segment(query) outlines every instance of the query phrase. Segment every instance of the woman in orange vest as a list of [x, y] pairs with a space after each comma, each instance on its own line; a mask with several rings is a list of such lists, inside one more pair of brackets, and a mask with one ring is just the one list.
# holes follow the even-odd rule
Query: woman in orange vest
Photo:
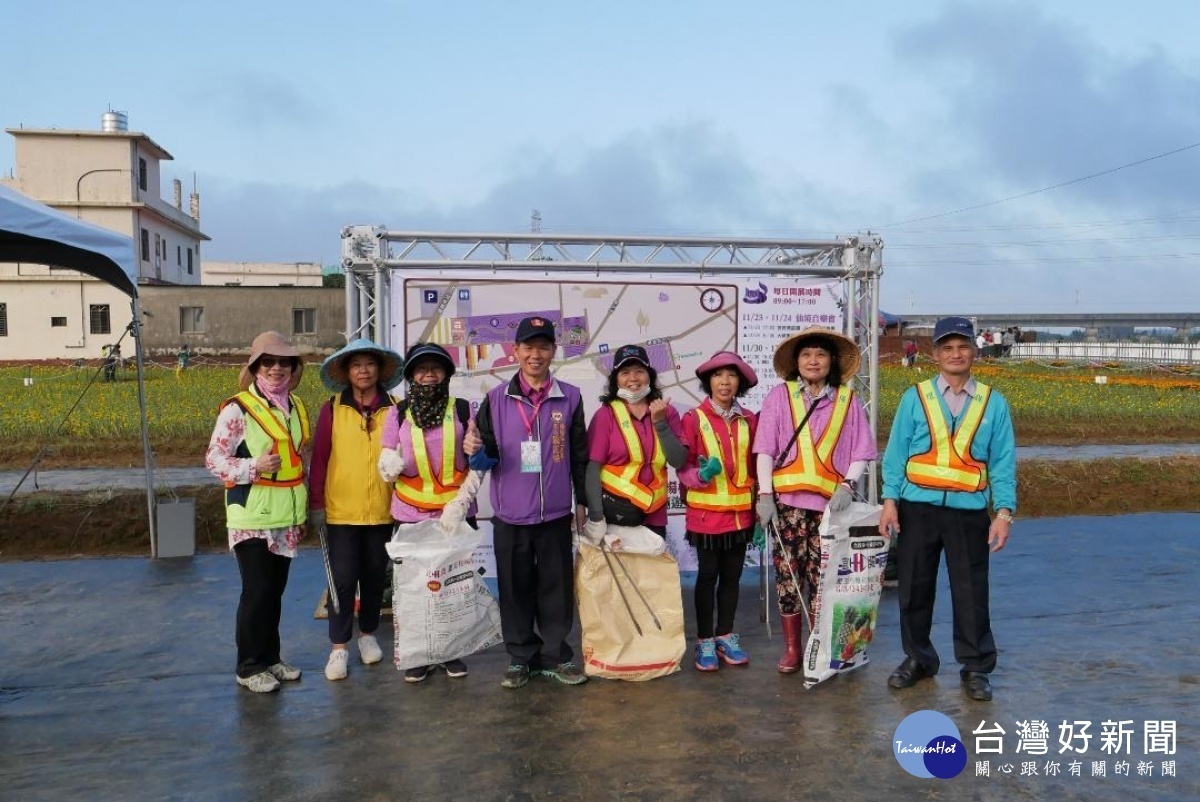
[[743, 665], [750, 662], [733, 629], [747, 544], [752, 540], [755, 521], [751, 448], [757, 426], [757, 416], [740, 405], [736, 399], [758, 384], [754, 370], [735, 353], [720, 350], [695, 370], [707, 399], [682, 417], [683, 443], [689, 453], [686, 464], [678, 473], [681, 484], [686, 488], [687, 541], [697, 550], [698, 566], [694, 598], [697, 621], [696, 668], [701, 671], [716, 671], [722, 660], [731, 665]]
[[830, 330], [812, 327], [790, 337], [777, 347], [774, 357], [775, 372], [785, 383], [774, 388], [765, 399], [754, 443], [759, 490], [756, 511], [765, 531], [772, 524], [780, 539], [772, 541], [775, 578], [786, 648], [776, 667], [783, 673], [793, 673], [801, 667], [802, 612], [807, 610], [810, 629], [816, 614], [814, 607], [821, 555], [819, 529], [824, 512], [844, 509], [853, 500], [853, 485], [876, 455], [876, 443], [861, 402], [848, 386], [860, 363], [858, 348], [851, 339]]
[[237, 559], [242, 585], [236, 619], [237, 683], [255, 693], [277, 692], [281, 682], [299, 680], [302, 671], [284, 662], [280, 654], [279, 623], [290, 566], [305, 531], [308, 507], [302, 451], [306, 449], [310, 434], [307, 412], [299, 398], [291, 393], [300, 382], [304, 366], [297, 349], [281, 335], [272, 331], [257, 335], [251, 346], [249, 360], [239, 375], [240, 392], [223, 403], [206, 452], [206, 469], [224, 483], [229, 547]]
[[[455, 499], [467, 473], [467, 458], [463, 450], [463, 439], [467, 430], [470, 410], [467, 400], [450, 397], [449, 384], [456, 367], [449, 353], [439, 344], [418, 342], [412, 345], [405, 356], [404, 378], [407, 382], [407, 396], [387, 418], [383, 433], [384, 450], [379, 459], [379, 473], [391, 486], [391, 517], [401, 525], [440, 518], [446, 505]], [[468, 671], [466, 664], [457, 658], [439, 666], [452, 678], [466, 677]], [[437, 666], [412, 667], [405, 672], [405, 682], [422, 682]], [[473, 501], [465, 519], [474, 526], [475, 505]]]
[[606, 523], [631, 526], [643, 525], [665, 538], [667, 518], [667, 464], [677, 469], [683, 466], [687, 454], [679, 439], [681, 433], [679, 413], [665, 401], [657, 383], [657, 374], [645, 349], [638, 345], [624, 345], [615, 352], [606, 392], [588, 427], [589, 464], [585, 478], [589, 515], [584, 537], [597, 545], [603, 536]]
[[390, 489], [375, 469], [383, 446], [383, 425], [395, 403], [387, 391], [401, 382], [403, 361], [398, 353], [365, 339], [356, 339], [325, 359], [319, 372], [326, 387], [336, 393], [320, 410], [315, 430], [310, 482], [310, 518], [317, 529], [324, 526], [330, 568], [338, 600], [337, 610], [328, 607], [328, 632], [331, 648], [324, 675], [331, 681], [346, 679], [348, 668], [348, 645], [353, 633], [356, 591], [359, 599], [357, 647], [363, 665], [380, 663], [384, 655], [376, 637], [390, 562], [385, 548], [391, 534]]

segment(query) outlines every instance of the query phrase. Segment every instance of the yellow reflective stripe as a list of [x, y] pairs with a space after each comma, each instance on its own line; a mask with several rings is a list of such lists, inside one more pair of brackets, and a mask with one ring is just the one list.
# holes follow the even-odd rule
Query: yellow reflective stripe
[[267, 436], [275, 442], [282, 460], [281, 468], [273, 474], [273, 479], [260, 478], [259, 483], [293, 485], [304, 477], [303, 463], [298, 450], [308, 439], [308, 422], [306, 410], [296, 397], [291, 397], [300, 428], [300, 442], [299, 446], [294, 442], [295, 436], [290, 427], [291, 420], [287, 427], [258, 396], [247, 390], [237, 394], [234, 399], [257, 424]]
[[[847, 417], [853, 392], [847, 384], [839, 387], [833, 402], [834, 406], [829, 422], [814, 448], [810, 429], [796, 437], [797, 459], [773, 473], [775, 489], [785, 492], [808, 489], [831, 496], [842, 478], [829, 465], [829, 461], [839, 439]], [[794, 428], [799, 425], [807, 413], [803, 400], [803, 392], [799, 382], [792, 381], [786, 383]]]
[[[723, 471], [713, 478], [714, 490], [688, 490], [687, 496], [689, 505], [711, 509], [722, 509], [737, 510], [750, 508], [752, 499], [748, 474], [749, 426], [745, 418], [738, 418], [734, 424], [738, 431], [736, 458], [737, 464], [736, 473], [732, 487], [728, 479], [727, 472]], [[708, 456], [724, 460], [724, 453], [708, 418], [699, 408], [696, 412], [700, 432]]]
[[[397, 479], [396, 489], [406, 501], [411, 499], [435, 502], [443, 502], [455, 494], [455, 448], [456, 444], [454, 414], [455, 398], [449, 398], [444, 412], [442, 426], [442, 452], [441, 483], [433, 475], [433, 470], [425, 442], [424, 431], [416, 426], [411, 409], [406, 409], [406, 419], [410, 425], [411, 440], [417, 469], [422, 486], [419, 491], [406, 484], [401, 484], [401, 478]], [[445, 486], [448, 491], [441, 493], [434, 492], [438, 484]]]
[[[970, 401], [961, 422], [962, 426], [951, 436], [941, 405], [934, 378], [920, 383], [917, 389], [930, 433], [931, 442], [930, 451], [910, 458], [905, 470], [910, 479], [920, 486], [957, 491], [975, 492], [987, 486], [987, 464], [977, 462], [971, 453], [972, 440], [980, 427], [992, 388], [976, 381], [976, 393]], [[922, 486], [921, 479], [929, 481]], [[930, 456], [935, 464], [930, 464]]]
[[655, 449], [650, 465], [652, 473], [651, 485], [647, 487], [638, 482], [637, 478], [645, 462], [644, 452], [626, 403], [616, 399], [609, 404], [629, 454], [629, 462], [623, 466], [605, 465], [601, 472], [601, 485], [612, 492], [629, 499], [642, 508], [648, 511], [666, 497], [665, 467], [666, 463], [665, 456], [653, 430]]
[[966, 449], [968, 449], [982, 421], [984, 411], [990, 396], [991, 387], [977, 383], [975, 395], [971, 400], [965, 415], [962, 421], [962, 425], [957, 432], [954, 441], [954, 446], [957, 453], [968, 458], [972, 456]]

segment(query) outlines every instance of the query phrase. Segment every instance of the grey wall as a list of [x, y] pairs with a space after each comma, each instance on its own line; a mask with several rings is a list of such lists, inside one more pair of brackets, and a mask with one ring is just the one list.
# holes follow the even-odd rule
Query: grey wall
[[[345, 290], [335, 288], [281, 287], [223, 287], [142, 285], [139, 289], [144, 322], [144, 342], [147, 353], [154, 356], [174, 355], [183, 343], [187, 342], [195, 353], [208, 355], [247, 354], [253, 337], [264, 331], [275, 330], [289, 338], [302, 353], [328, 354], [345, 344]], [[204, 307], [204, 333], [180, 333], [180, 311], [181, 307]], [[316, 309], [315, 333], [311, 335], [295, 334], [293, 330], [293, 311], [296, 307]]]

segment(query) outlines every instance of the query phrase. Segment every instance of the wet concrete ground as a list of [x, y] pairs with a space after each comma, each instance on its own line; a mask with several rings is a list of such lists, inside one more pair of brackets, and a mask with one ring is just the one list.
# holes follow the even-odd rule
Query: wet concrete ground
[[[293, 565], [283, 621], [284, 652], [306, 675], [277, 694], [257, 696], [234, 685], [233, 617], [239, 585], [235, 561], [225, 554], [158, 562], [143, 558], [0, 564], [0, 799], [377, 800], [481, 800], [1090, 799], [1200, 799], [1200, 651], [1196, 646], [1200, 580], [1200, 514], [1157, 514], [1114, 518], [1020, 520], [1009, 547], [993, 560], [992, 611], [1000, 655], [992, 704], [970, 702], [961, 695], [952, 655], [948, 595], [943, 591], [933, 634], [943, 657], [943, 674], [904, 693], [888, 690], [885, 678], [900, 659], [895, 593], [885, 591], [871, 666], [806, 692], [798, 675], [782, 676], [774, 670], [780, 639], [767, 640], [757, 617], [755, 571], [746, 575], [738, 624], [753, 664], [705, 676], [691, 670], [641, 685], [599, 680], [572, 689], [540, 678], [516, 692], [498, 686], [507, 659], [499, 648], [469, 659], [471, 676], [457, 681], [440, 674], [412, 687], [388, 664], [365, 668], [352, 662], [349, 680], [330, 684], [321, 674], [327, 651], [325, 623], [311, 618], [322, 580], [319, 556], [308, 550]], [[893, 732], [907, 713], [938, 710], [955, 722], [969, 751], [967, 769], [953, 780], [920, 779], [903, 772], [892, 755]], [[1049, 723], [1048, 755], [1018, 754], [1017, 721]], [[1146, 722], [1176, 721], [1175, 755], [1148, 754], [1143, 741]], [[1058, 725], [1090, 720], [1093, 738], [1084, 754], [1060, 754]], [[1101, 750], [1102, 721], [1133, 721], [1129, 753], [1116, 757]], [[977, 754], [975, 728], [1002, 726], [1004, 755]], [[1163, 760], [1174, 760], [1176, 777], [1161, 777]], [[1058, 776], [1043, 776], [1047, 760], [1061, 763]], [[1039, 776], [1021, 776], [1026, 761], [1035, 762]], [[990, 776], [977, 776], [977, 761], [988, 760]], [[1118, 759], [1130, 762], [1129, 776], [1116, 774]], [[1080, 776], [1069, 776], [1071, 759], [1080, 760]], [[1141, 763], [1153, 765], [1152, 776], [1138, 776]]]
[[[1137, 458], [1141, 459], [1200, 455], [1200, 443], [1184, 443], [1180, 444], [1108, 444], [1069, 446], [1017, 446], [1017, 460], [1080, 461], [1105, 458]], [[20, 493], [57, 489], [83, 491], [111, 489], [139, 489], [145, 486], [145, 468], [110, 469], [106, 468], [81, 468], [44, 470], [31, 473], [20, 487]], [[155, 469], [154, 481], [157, 489], [211, 485], [216, 480], [202, 467], [172, 467]], [[22, 478], [26, 470], [0, 470], [0, 496], [7, 496]]]

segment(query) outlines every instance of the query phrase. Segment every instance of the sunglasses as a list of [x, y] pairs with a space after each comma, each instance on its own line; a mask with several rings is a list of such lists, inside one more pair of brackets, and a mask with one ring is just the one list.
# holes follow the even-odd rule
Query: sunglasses
[[282, 357], [278, 358], [269, 356], [264, 356], [257, 361], [260, 367], [269, 369], [278, 366], [288, 368], [293, 368], [293, 359], [289, 357]]

